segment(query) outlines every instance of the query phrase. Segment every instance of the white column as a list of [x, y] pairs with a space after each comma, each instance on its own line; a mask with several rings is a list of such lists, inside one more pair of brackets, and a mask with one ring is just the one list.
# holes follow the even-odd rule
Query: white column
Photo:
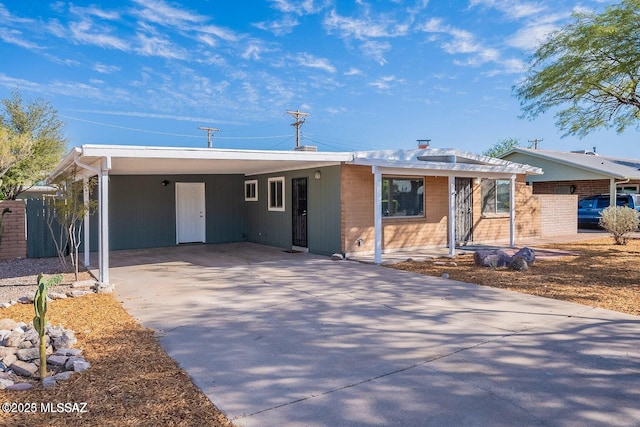
[[382, 264], [382, 182], [381, 173], [377, 167], [378, 166], [372, 166], [372, 171], [374, 175], [374, 240], [375, 244], [374, 259], [375, 264]]
[[510, 246], [511, 248], [515, 247], [515, 213], [516, 205], [515, 207], [516, 195], [516, 175], [512, 175], [510, 179]]
[[83, 176], [83, 202], [85, 207], [84, 222], [84, 235], [83, 239], [84, 247], [84, 264], [85, 268], [89, 268], [90, 264], [90, 223], [89, 212], [87, 208], [89, 201], [89, 178], [85, 173]]
[[456, 241], [455, 237], [456, 233], [455, 223], [456, 223], [455, 191], [455, 176], [449, 176], [448, 179], [449, 196], [448, 201], [448, 236], [449, 256], [454, 257], [456, 252], [455, 251]]
[[107, 158], [102, 161], [99, 179], [99, 281], [102, 283], [109, 283], [109, 220], [108, 216], [109, 208], [109, 176], [108, 172], [110, 168], [110, 159]]
[[617, 188], [615, 178], [610, 178], [610, 191], [609, 189], [610, 195], [610, 206], [616, 206], [617, 190]]

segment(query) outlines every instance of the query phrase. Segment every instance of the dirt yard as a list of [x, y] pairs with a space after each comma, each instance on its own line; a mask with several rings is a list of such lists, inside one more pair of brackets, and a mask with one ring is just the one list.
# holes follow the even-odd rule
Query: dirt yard
[[390, 267], [438, 277], [447, 272], [449, 279], [506, 289], [598, 307], [640, 316], [640, 239], [631, 239], [627, 245], [622, 246], [613, 244], [613, 238], [606, 237], [569, 244], [554, 244], [546, 247], [572, 252], [576, 255], [539, 258], [527, 272], [515, 272], [505, 268], [495, 269], [474, 266], [473, 254], [460, 255], [452, 259], [448, 258], [436, 259], [423, 262], [404, 262]]

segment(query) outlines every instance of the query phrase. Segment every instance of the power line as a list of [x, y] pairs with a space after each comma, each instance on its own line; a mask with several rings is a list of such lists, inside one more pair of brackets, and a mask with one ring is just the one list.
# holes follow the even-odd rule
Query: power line
[[198, 129], [203, 130], [207, 132], [208, 148], [212, 148], [212, 133], [216, 132], [220, 130], [219, 128], [203, 127], [198, 127]]

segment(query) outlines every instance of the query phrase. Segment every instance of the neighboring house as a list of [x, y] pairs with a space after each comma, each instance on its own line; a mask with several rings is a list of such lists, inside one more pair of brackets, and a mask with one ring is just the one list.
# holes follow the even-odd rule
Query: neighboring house
[[609, 157], [587, 151], [573, 152], [568, 152], [515, 148], [499, 157], [505, 160], [536, 166], [544, 170], [544, 175], [527, 175], [527, 182], [532, 185], [534, 194], [575, 194], [579, 198], [601, 194], [610, 194], [613, 201], [617, 192], [639, 193], [640, 188], [640, 160]]
[[[384, 252], [431, 247], [447, 246], [453, 255], [456, 244], [492, 242], [508, 239], [514, 246], [516, 238], [540, 235], [540, 208], [525, 181], [529, 175], [542, 173], [539, 168], [451, 149], [434, 149], [358, 152], [318, 152], [305, 150], [281, 151], [128, 146], [85, 145], [71, 151], [50, 176], [51, 183], [73, 173], [79, 179], [97, 176], [98, 220], [91, 218], [85, 237], [86, 247], [99, 250], [100, 281], [108, 282], [108, 250], [159, 247], [198, 242], [209, 243], [248, 241], [290, 249], [294, 248], [321, 254], [374, 254], [378, 264]], [[90, 262], [87, 250], [84, 263]]]

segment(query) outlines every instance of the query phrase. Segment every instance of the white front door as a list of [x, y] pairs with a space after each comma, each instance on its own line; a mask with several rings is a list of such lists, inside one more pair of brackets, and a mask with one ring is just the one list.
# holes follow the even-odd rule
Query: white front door
[[176, 192], [176, 235], [178, 244], [182, 243], [205, 242], [206, 238], [205, 191], [205, 183], [182, 183], [178, 182], [175, 184]]

